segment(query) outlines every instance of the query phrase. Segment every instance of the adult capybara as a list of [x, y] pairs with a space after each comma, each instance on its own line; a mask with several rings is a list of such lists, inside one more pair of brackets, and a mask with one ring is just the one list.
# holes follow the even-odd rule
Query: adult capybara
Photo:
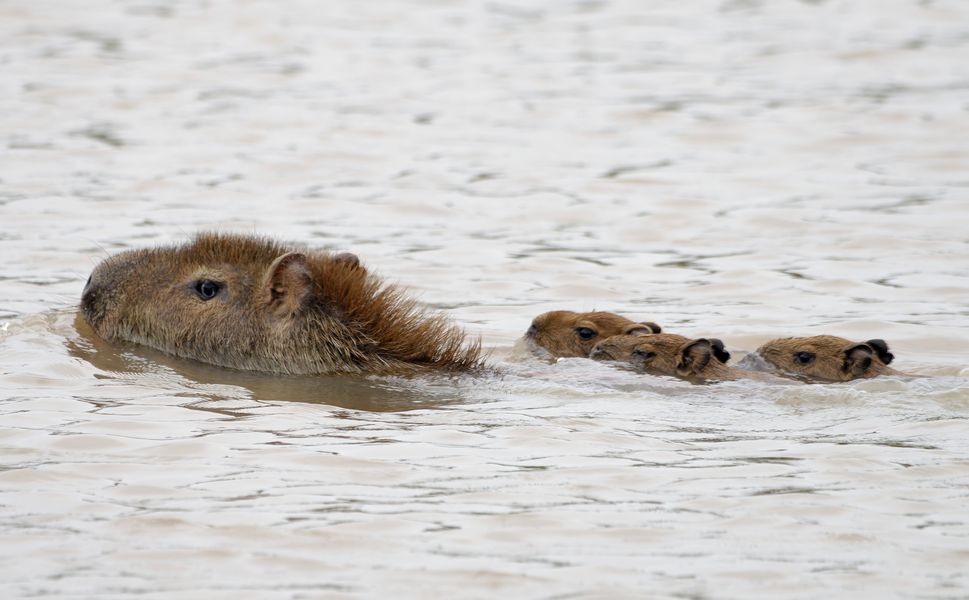
[[608, 338], [598, 343], [590, 353], [590, 358], [597, 360], [609, 360], [626, 362], [648, 374], [672, 376], [696, 383], [743, 379], [780, 380], [772, 375], [733, 368], [725, 364], [730, 357], [721, 340], [713, 338], [692, 339], [676, 334], [661, 333], [656, 335], [639, 336], [619, 335]]
[[757, 350], [757, 354], [777, 370], [811, 380], [841, 382], [861, 378], [869, 378], [881, 375], [908, 375], [888, 367], [894, 358], [884, 340], [874, 339], [859, 343], [827, 334], [807, 337], [792, 337], [772, 340], [764, 344]]
[[408, 373], [426, 368], [462, 372], [480, 367], [480, 342], [467, 343], [464, 333], [441, 315], [429, 313], [397, 289], [367, 272], [354, 255], [330, 253], [281, 244], [265, 238], [242, 235], [202, 233], [185, 245], [126, 251], [106, 259], [96, 267], [82, 293], [81, 312], [97, 334], [110, 341], [131, 341], [183, 357], [230, 368], [289, 374], [370, 373]]
[[588, 357], [591, 350], [596, 343], [609, 337], [622, 334], [633, 335], [639, 334], [644, 335], [661, 332], [661, 326], [651, 322], [636, 322], [616, 314], [602, 311], [579, 313], [570, 311], [559, 310], [544, 313], [535, 318], [525, 334], [524, 339], [533, 352], [559, 357]]

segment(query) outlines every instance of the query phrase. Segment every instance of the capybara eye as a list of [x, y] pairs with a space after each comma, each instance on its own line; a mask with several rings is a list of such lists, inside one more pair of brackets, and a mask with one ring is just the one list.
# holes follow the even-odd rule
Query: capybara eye
[[648, 360], [656, 357], [656, 353], [652, 351], [647, 351], [638, 349], [633, 351], [633, 355], [643, 359]]
[[587, 340], [591, 339], [597, 335], [596, 331], [590, 328], [584, 327], [580, 327], [575, 330], [578, 336], [583, 340]]
[[814, 353], [803, 351], [797, 352], [793, 355], [794, 362], [800, 365], [808, 365], [815, 361], [816, 356]]
[[221, 285], [219, 283], [209, 280], [198, 280], [194, 286], [194, 290], [201, 299], [207, 301], [215, 297], [221, 289]]

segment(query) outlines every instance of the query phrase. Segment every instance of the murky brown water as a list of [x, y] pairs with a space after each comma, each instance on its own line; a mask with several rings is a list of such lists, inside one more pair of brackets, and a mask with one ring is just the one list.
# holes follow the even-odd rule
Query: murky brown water
[[[38, 1], [0, 3], [0, 535], [0, 597], [7, 598], [627, 598], [969, 598], [969, 143], [969, 4], [938, 0], [452, 2], [448, 1]], [[99, 341], [73, 313], [83, 284], [95, 262], [117, 249], [182, 240], [203, 228], [252, 231], [358, 253], [372, 269], [404, 284], [482, 337], [502, 375], [479, 378], [284, 378], [231, 372]], [[932, 377], [823, 386], [774, 386], [746, 381], [704, 386], [641, 376], [588, 360], [532, 361], [513, 345], [534, 315], [553, 308], [614, 310], [689, 335], [718, 335], [733, 350], [749, 350], [773, 336], [820, 333], [889, 340], [900, 368]]]

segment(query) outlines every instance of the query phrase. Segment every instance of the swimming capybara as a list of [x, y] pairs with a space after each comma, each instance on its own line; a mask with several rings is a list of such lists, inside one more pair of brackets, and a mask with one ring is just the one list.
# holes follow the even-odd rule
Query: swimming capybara
[[861, 378], [869, 378], [881, 375], [908, 375], [888, 367], [894, 358], [884, 340], [874, 339], [859, 343], [844, 338], [828, 335], [818, 335], [809, 337], [796, 337], [776, 339], [763, 344], [757, 351], [758, 355], [778, 370], [808, 379], [832, 382], [841, 382]]
[[713, 338], [692, 339], [676, 334], [661, 333], [647, 336], [618, 335], [608, 338], [598, 343], [590, 353], [590, 358], [597, 360], [609, 360], [626, 362], [648, 374], [672, 376], [696, 383], [743, 379], [780, 380], [772, 375], [733, 368], [725, 364], [730, 357], [721, 340]]
[[106, 259], [95, 268], [83, 291], [81, 305], [82, 316], [105, 340], [136, 342], [182, 357], [230, 368], [289, 374], [372, 373], [410, 373], [426, 368], [453, 371], [471, 370], [480, 366], [480, 342], [467, 343], [463, 332], [441, 315], [429, 313], [397, 289], [367, 272], [353, 254], [334, 254], [281, 244], [264, 238], [242, 235], [202, 233], [185, 245], [126, 251]]
[[651, 322], [638, 323], [616, 314], [602, 311], [579, 313], [570, 311], [558, 310], [544, 313], [535, 318], [525, 334], [524, 339], [533, 352], [559, 357], [588, 357], [591, 350], [597, 342], [615, 335], [647, 335], [661, 332], [661, 326]]

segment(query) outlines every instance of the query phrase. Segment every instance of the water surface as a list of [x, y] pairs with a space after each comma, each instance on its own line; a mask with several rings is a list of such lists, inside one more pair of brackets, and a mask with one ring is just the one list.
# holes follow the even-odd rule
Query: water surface
[[[446, 0], [133, 2], [41, 0], [0, 5], [0, 253], [0, 593], [5, 598], [545, 598], [969, 598], [969, 359], [969, 174], [969, 7], [946, 1], [455, 2]], [[117, 250], [186, 240], [199, 229], [257, 232], [360, 255], [369, 268], [402, 285], [482, 338], [497, 373], [481, 377], [289, 378], [231, 372], [99, 340], [74, 313], [84, 281], [97, 261]], [[608, 309], [690, 336], [718, 336], [738, 355], [775, 336], [823, 333], [888, 340], [900, 370], [930, 376], [819, 386], [775, 386], [751, 381], [695, 386], [576, 358], [549, 363], [528, 358], [515, 341], [540, 311]]]

